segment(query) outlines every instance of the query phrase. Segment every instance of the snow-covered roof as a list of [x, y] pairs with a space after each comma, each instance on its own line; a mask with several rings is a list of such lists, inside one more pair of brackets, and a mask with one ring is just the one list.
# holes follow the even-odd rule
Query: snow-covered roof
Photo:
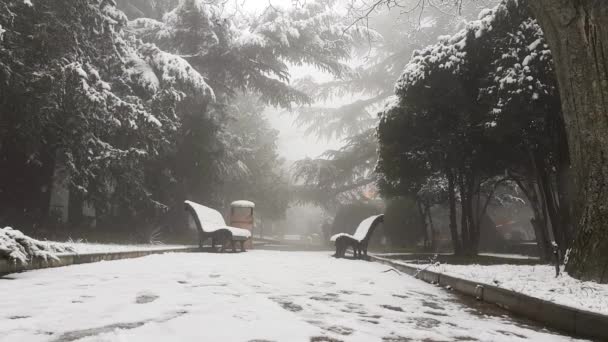
[[239, 200], [231, 203], [231, 207], [235, 207], [250, 208], [255, 208], [255, 203], [245, 200]]

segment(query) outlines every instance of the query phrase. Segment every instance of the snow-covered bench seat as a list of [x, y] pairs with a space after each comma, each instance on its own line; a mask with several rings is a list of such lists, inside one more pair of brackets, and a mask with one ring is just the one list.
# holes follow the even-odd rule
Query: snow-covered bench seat
[[225, 222], [221, 213], [213, 209], [191, 201], [185, 201], [185, 210], [190, 213], [197, 227], [199, 235], [199, 246], [202, 250], [204, 240], [212, 238], [212, 247], [214, 251], [216, 243], [221, 244], [221, 252], [223, 252], [227, 244], [231, 243], [233, 251], [236, 251], [235, 242], [240, 242], [241, 251], [245, 251], [244, 242], [251, 238], [251, 232], [245, 229], [228, 226]]
[[335, 243], [336, 251], [334, 255], [336, 258], [344, 257], [346, 250], [350, 247], [352, 247], [355, 258], [367, 258], [368, 243], [374, 231], [378, 225], [384, 221], [384, 215], [375, 215], [367, 218], [360, 223], [353, 235], [344, 233], [335, 234], [330, 239], [330, 241]]

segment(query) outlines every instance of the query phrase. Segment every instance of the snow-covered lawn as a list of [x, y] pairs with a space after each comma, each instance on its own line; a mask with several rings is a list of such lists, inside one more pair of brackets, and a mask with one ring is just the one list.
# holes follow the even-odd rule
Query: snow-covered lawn
[[[502, 253], [479, 253], [480, 256], [487, 256], [505, 259], [531, 260], [536, 261], [540, 258], [532, 256], [520, 254]], [[399, 257], [406, 259], [410, 258], [411, 260], [412, 256], [420, 257], [421, 253], [403, 253], [399, 252], [395, 253], [387, 253], [382, 252], [378, 253], [373, 254], [380, 257], [388, 257], [392, 259], [399, 259]], [[441, 255], [450, 256], [454, 254], [450, 253], [433, 253], [435, 254], [426, 253], [429, 260], [434, 255]]]
[[537, 260], [540, 260], [540, 258], [532, 256], [519, 254], [498, 253], [481, 253], [478, 255], [484, 256], [488, 256], [501, 258], [514, 259]]
[[190, 247], [195, 247], [193, 246], [163, 244], [132, 244], [128, 245], [120, 244], [104, 244], [94, 243], [74, 242], [62, 243], [72, 248], [74, 252], [79, 254], [96, 253], [102, 253], [119, 252], [130, 251], [153, 250], [157, 250]]
[[459, 265], [441, 264], [437, 265], [411, 264], [404, 262], [398, 262], [411, 266], [437, 272], [443, 273], [457, 277], [492, 285], [519, 292], [527, 295], [565, 305], [585, 310], [601, 313], [608, 315], [608, 284], [600, 284], [593, 282], [587, 282], [574, 279], [564, 272], [556, 279], [554, 266], [546, 265], [493, 265], [489, 266], [475, 265]]
[[454, 294], [406, 275], [401, 275], [378, 263], [331, 258], [328, 252], [285, 252], [256, 250], [238, 254], [179, 253], [149, 256], [141, 258], [40, 270], [11, 275], [0, 280], [0, 341], [7, 341], [229, 341], [442, 341], [566, 341], [570, 339], [504, 316], [487, 316], [481, 310], [464, 306]]

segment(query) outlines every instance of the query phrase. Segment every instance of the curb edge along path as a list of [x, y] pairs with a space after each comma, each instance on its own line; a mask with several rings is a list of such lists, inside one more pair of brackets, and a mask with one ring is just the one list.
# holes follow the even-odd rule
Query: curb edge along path
[[0, 277], [13, 273], [39, 269], [59, 267], [79, 264], [92, 263], [102, 261], [136, 258], [154, 254], [158, 254], [178, 252], [194, 252], [200, 249], [197, 247], [180, 247], [176, 248], [163, 248], [147, 250], [122, 251], [118, 252], [89, 253], [79, 254], [58, 254], [56, 259], [51, 259], [35, 258], [30, 262], [26, 264], [15, 263], [5, 259], [0, 259]]
[[508, 311], [565, 332], [587, 338], [608, 340], [608, 316], [562, 305], [547, 301], [495, 286], [455, 277], [440, 273], [427, 270], [419, 270], [414, 267], [401, 264], [388, 259], [372, 255], [371, 260], [393, 267], [411, 276], [415, 276], [424, 281], [453, 289], [460, 293], [474, 297], [485, 302], [494, 304]]

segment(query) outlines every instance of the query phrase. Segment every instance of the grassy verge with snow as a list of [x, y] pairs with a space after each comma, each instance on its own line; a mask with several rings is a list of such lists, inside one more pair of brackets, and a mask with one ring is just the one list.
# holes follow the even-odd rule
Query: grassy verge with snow
[[456, 277], [503, 288], [555, 303], [567, 306], [608, 315], [608, 284], [599, 284], [595, 282], [578, 280], [563, 272], [556, 278], [555, 273], [555, 267], [550, 265], [461, 265], [437, 264], [431, 265], [402, 263], [421, 269], [426, 269]]

